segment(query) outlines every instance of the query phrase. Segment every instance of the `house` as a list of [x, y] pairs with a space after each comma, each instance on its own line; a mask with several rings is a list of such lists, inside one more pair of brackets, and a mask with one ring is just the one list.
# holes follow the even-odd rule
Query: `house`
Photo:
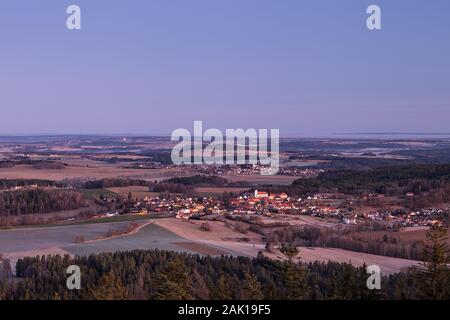
[[179, 210], [176, 216], [176, 218], [181, 219], [189, 219], [189, 218], [192, 214], [191, 215], [191, 210], [189, 209], [182, 209], [180, 210]]
[[255, 198], [268, 198], [269, 196], [269, 194], [267, 192], [255, 190]]
[[358, 223], [356, 221], [356, 215], [353, 215], [349, 217], [344, 217], [342, 221], [343, 221], [344, 224], [354, 224]]

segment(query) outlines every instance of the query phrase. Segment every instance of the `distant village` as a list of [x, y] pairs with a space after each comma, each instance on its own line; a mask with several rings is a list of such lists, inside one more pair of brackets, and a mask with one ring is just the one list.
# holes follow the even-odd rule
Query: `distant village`
[[[212, 175], [259, 175], [263, 166], [256, 164], [248, 164], [246, 165], [222, 165], [218, 166], [204, 165], [198, 166], [197, 169], [198, 173]], [[279, 169], [278, 175], [295, 176], [301, 178], [311, 178], [317, 176], [325, 170], [316, 168], [297, 166], [281, 166]]]

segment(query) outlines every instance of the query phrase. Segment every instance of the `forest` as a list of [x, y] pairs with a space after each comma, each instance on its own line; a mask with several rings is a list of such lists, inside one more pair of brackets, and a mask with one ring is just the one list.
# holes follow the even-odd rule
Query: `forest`
[[196, 187], [227, 187], [231, 188], [233, 187], [250, 188], [250, 184], [248, 182], [244, 181], [231, 182], [224, 178], [217, 176], [210, 176], [194, 175], [196, 176], [182, 177], [176, 177], [164, 180], [157, 182], [153, 182], [149, 183], [149, 189], [151, 192], [172, 193], [177, 193], [187, 195], [193, 195]]
[[[260, 255], [255, 259], [240, 257], [208, 257], [155, 250], [98, 254], [87, 257], [49, 256], [26, 258], [18, 261], [17, 266], [18, 281], [8, 281], [7, 276], [0, 283], [0, 299], [101, 299], [155, 299], [159, 300], [202, 299], [269, 299], [415, 299], [424, 298], [414, 270], [409, 270], [382, 278], [382, 290], [370, 291], [365, 284], [368, 277], [365, 266], [355, 267], [346, 263], [322, 262], [295, 264], [289, 261], [283, 262], [270, 260]], [[81, 268], [82, 280], [82, 289], [70, 291], [66, 288], [66, 268], [70, 265], [77, 265]], [[448, 288], [441, 297], [450, 299]]]
[[[309, 299], [313, 300], [326, 299], [342, 300], [399, 299], [450, 299], [450, 254], [447, 242], [447, 228], [440, 226], [434, 226], [427, 231], [422, 263], [418, 266], [405, 269], [398, 273], [387, 276], [380, 274], [381, 284], [379, 290], [369, 290], [367, 283], [368, 276], [366, 265], [357, 267], [348, 263], [326, 262], [301, 262], [301, 249], [286, 243], [279, 247], [281, 254], [285, 256], [284, 260], [273, 260], [265, 257], [263, 252], [259, 252], [256, 258], [225, 256], [213, 257], [159, 250], [139, 250], [71, 257], [58, 255], [28, 257], [17, 260], [14, 276], [10, 261], [0, 256], [0, 299], [78, 299], [101, 300], [126, 299], [184, 300], [189, 299], [248, 300]], [[81, 290], [68, 290], [66, 286], [67, 280], [67, 266], [78, 265], [81, 275]], [[266, 250], [272, 250], [269, 245]]]
[[56, 190], [54, 189], [48, 190], [41, 188], [31, 189], [9, 191], [4, 191], [0, 192], [0, 216], [17, 216], [29, 214], [35, 214], [48, 213], [58, 211], [76, 209], [86, 206], [86, 201], [80, 193], [74, 191], [64, 190]]
[[372, 169], [370, 170], [350, 170], [328, 171], [321, 173], [318, 177], [309, 179], [299, 179], [293, 182], [293, 186], [297, 188], [312, 192], [325, 191], [339, 192], [349, 194], [358, 194], [370, 192], [375, 192], [390, 195], [396, 195], [411, 192], [418, 194], [440, 188], [447, 187], [450, 183], [450, 163], [443, 165], [417, 165], [386, 167]]
[[145, 186], [149, 185], [149, 182], [144, 180], [131, 179], [109, 178], [104, 178], [106, 179], [94, 180], [88, 181], [84, 183], [83, 187], [87, 189], [107, 188], [118, 187], [141, 186]]
[[165, 180], [164, 181], [164, 182], [169, 183], [180, 184], [184, 185], [207, 186], [224, 186], [228, 183], [227, 179], [216, 176], [210, 176], [194, 175], [196, 176], [184, 177], [176, 177]]

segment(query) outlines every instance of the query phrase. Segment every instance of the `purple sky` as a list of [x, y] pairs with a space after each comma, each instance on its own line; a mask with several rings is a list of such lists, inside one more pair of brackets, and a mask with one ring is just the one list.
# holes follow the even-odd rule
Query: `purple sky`
[[[97, 0], [9, 0], [0, 4], [0, 134], [63, 133], [117, 133], [170, 134], [174, 128], [186, 127], [192, 130], [193, 120], [203, 120], [205, 128], [280, 128], [282, 136], [309, 136], [348, 132], [450, 132], [450, 1], [446, 0], [307, 0], [131, 0], [127, 1]], [[66, 6], [77, 3], [82, 9], [82, 31], [70, 31], [65, 28]], [[379, 4], [382, 9], [382, 31], [369, 31], [366, 27], [366, 9], [369, 4]]]

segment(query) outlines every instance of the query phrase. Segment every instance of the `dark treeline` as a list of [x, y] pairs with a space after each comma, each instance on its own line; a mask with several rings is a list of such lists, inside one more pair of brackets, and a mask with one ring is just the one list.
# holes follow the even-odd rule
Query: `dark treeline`
[[34, 163], [33, 166], [34, 169], [43, 170], [60, 170], [64, 169], [67, 165], [67, 164], [49, 161], [40, 161]]
[[319, 152], [315, 153], [314, 152], [306, 156], [302, 155], [294, 155], [289, 157], [290, 160], [326, 160], [320, 162], [313, 167], [328, 170], [342, 170], [346, 169], [353, 170], [366, 170], [374, 168], [395, 166], [412, 164], [413, 162], [409, 160], [390, 159], [374, 157], [370, 157], [370, 154], [366, 154], [367, 158], [355, 158], [323, 155], [323, 152]]
[[15, 162], [7, 160], [8, 161], [0, 161], [0, 168], [11, 168], [15, 166]]
[[167, 183], [172, 183], [185, 185], [206, 186], [216, 186], [220, 187], [224, 186], [228, 183], [227, 179], [216, 176], [212, 176], [194, 175], [196, 176], [184, 177], [176, 177], [165, 180], [163, 181]]
[[384, 158], [370, 157], [370, 154], [366, 154], [367, 158], [360, 158], [338, 157], [331, 156], [327, 157], [319, 157], [318, 160], [329, 160], [317, 163], [318, 168], [326, 170], [367, 170], [375, 168], [397, 166], [402, 166], [412, 164], [414, 163], [410, 160], [388, 159]]
[[0, 168], [11, 168], [17, 165], [31, 165], [36, 169], [62, 169], [67, 165], [65, 164], [52, 161], [44, 160], [36, 160], [25, 159], [21, 160], [6, 160], [0, 161]]
[[239, 182], [235, 183], [231, 182], [224, 178], [216, 176], [194, 175], [196, 176], [184, 177], [176, 177], [157, 182], [150, 183], [149, 189], [151, 192], [170, 193], [177, 193], [181, 194], [190, 195], [194, 194], [195, 187], [247, 187], [250, 185], [245, 182]]
[[82, 195], [76, 191], [58, 190], [32, 189], [28, 190], [6, 191], [0, 192], [0, 216], [16, 216], [28, 214], [45, 213], [66, 210], [77, 209], [85, 206], [86, 202]]
[[312, 192], [324, 191], [339, 192], [350, 194], [359, 194], [367, 192], [376, 192], [389, 195], [396, 195], [400, 193], [411, 192], [418, 194], [443, 187], [450, 183], [450, 164], [444, 165], [418, 165], [387, 167], [361, 171], [353, 170], [327, 171], [312, 179], [299, 179], [293, 182], [293, 186], [298, 188], [308, 190]]
[[166, 165], [172, 165], [173, 163], [171, 155], [171, 149], [160, 149], [156, 150], [152, 150], [149, 152], [143, 152], [141, 155], [151, 158], [152, 161]]
[[166, 183], [168, 182], [160, 181], [162, 182], [158, 182], [150, 183], [149, 187], [149, 191], [151, 192], [164, 193], [168, 193], [185, 194], [185, 195], [194, 193], [194, 187], [192, 186], [188, 186], [180, 184], [170, 183]]
[[216, 176], [209, 176], [195, 175], [197, 176], [183, 177], [176, 177], [159, 181], [151, 181], [130, 179], [110, 178], [90, 181], [83, 183], [81, 187], [88, 189], [136, 186], [148, 186], [151, 192], [166, 193], [193, 194], [195, 187], [203, 186], [216, 187], [245, 187], [249, 185], [246, 183], [229, 183], [226, 179]]
[[299, 196], [310, 195], [322, 192], [325, 193], [340, 193], [358, 195], [373, 193], [383, 194], [387, 196], [405, 196], [406, 193], [412, 192], [415, 196], [405, 200], [404, 205], [409, 208], [419, 208], [428, 206], [437, 203], [450, 202], [450, 164], [443, 165], [418, 165], [402, 166], [378, 168], [369, 170], [353, 170], [327, 171], [314, 178], [295, 180], [290, 186], [263, 186], [262, 188], [266, 191], [275, 193], [284, 191], [293, 196]]
[[[364, 267], [356, 267], [345, 263], [341, 264], [332, 262], [325, 263], [295, 264], [291, 262], [280, 262], [267, 259], [260, 255], [257, 259], [226, 257], [213, 258], [156, 250], [98, 254], [87, 257], [52, 256], [20, 259], [15, 267], [19, 281], [9, 281], [5, 279], [0, 284], [0, 299], [183, 299], [394, 299], [409, 299], [420, 298], [419, 293], [413, 276], [409, 272], [382, 278], [382, 291], [370, 291], [365, 284], [368, 276]], [[77, 265], [81, 268], [82, 278], [82, 290], [66, 290], [66, 268], [70, 265]]]
[[59, 184], [54, 181], [50, 180], [28, 179], [0, 179], [0, 189], [8, 189], [16, 187], [23, 187], [32, 185], [36, 185], [40, 187], [44, 187], [55, 186]]
[[148, 186], [149, 182], [144, 180], [128, 179], [110, 178], [106, 178], [104, 179], [89, 181], [84, 183], [84, 188], [88, 189], [105, 188], [118, 187], [141, 186]]

